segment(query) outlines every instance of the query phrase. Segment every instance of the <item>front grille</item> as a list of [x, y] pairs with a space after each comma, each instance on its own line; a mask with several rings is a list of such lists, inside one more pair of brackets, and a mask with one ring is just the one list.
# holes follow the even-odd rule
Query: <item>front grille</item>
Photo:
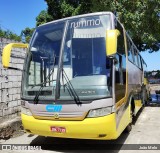
[[[82, 112], [76, 112], [68, 113], [62, 112], [64, 113], [60, 112], [62, 113], [58, 113], [58, 120], [79, 120], [83, 120], [86, 115], [86, 113]], [[37, 113], [33, 113], [34, 118], [39, 119], [56, 120], [57, 120], [54, 116], [56, 113], [50, 112], [35, 112]]]

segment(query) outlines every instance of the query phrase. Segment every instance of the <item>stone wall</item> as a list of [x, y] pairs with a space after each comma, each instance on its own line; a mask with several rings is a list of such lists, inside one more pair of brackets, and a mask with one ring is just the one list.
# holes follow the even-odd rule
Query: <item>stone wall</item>
[[21, 86], [22, 72], [23, 66], [26, 50], [24, 49], [13, 49], [12, 53], [11, 54], [10, 67], [15, 68], [21, 69], [22, 70], [8, 69], [4, 69], [2, 65], [2, 50], [5, 45], [9, 43], [13, 42], [13, 41], [2, 38], [0, 38], [0, 123], [5, 122], [3, 121], [9, 120], [16, 117], [20, 115], [20, 111], [21, 101], [20, 96], [21, 90]]

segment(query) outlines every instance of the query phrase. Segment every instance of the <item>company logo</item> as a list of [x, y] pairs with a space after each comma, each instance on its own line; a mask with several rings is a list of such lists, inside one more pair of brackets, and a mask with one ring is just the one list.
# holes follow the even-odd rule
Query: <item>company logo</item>
[[60, 118], [59, 117], [59, 114], [57, 113], [55, 113], [53, 117], [56, 119]]
[[99, 19], [91, 19], [89, 20], [83, 20], [75, 22], [72, 22], [71, 24], [71, 28], [74, 28], [72, 27], [77, 28], [84, 27], [95, 26], [99, 26], [101, 24], [101, 20]]
[[93, 90], [87, 90], [85, 91], [81, 91], [81, 94], [95, 94], [97, 92]]
[[47, 111], [50, 112], [60, 112], [62, 109], [62, 105], [47, 105], [46, 108]]

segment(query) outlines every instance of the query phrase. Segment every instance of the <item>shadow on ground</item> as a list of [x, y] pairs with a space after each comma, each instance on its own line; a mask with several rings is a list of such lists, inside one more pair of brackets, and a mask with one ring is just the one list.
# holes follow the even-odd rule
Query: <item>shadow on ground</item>
[[120, 150], [129, 134], [125, 133], [124, 133], [116, 140], [112, 140], [108, 141], [104, 140], [89, 140], [77, 139], [59, 138], [45, 137], [39, 136], [34, 139], [31, 143], [30, 145], [39, 146], [41, 146], [42, 150], [48, 150], [64, 152], [97, 152], [101, 151], [101, 152], [114, 153], [118, 153], [119, 151]]
[[[31, 145], [37, 146], [41, 146], [42, 150], [46, 150], [64, 152], [88, 152], [101, 152], [114, 153], [118, 153], [121, 149], [122, 147], [127, 146], [124, 145], [126, 140], [129, 135], [129, 133], [127, 133], [123, 132], [120, 137], [116, 140], [92, 140], [78, 139], [60, 138], [47, 137], [39, 136], [34, 139], [30, 144]], [[134, 119], [133, 121], [133, 125], [136, 124], [137, 121], [140, 115], [143, 110], [143, 108], [142, 108]]]

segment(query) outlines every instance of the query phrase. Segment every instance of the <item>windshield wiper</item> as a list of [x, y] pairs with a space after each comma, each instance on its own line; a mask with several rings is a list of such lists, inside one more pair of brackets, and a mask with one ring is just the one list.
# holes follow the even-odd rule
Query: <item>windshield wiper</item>
[[[73, 86], [66, 73], [62, 67], [62, 81], [65, 82], [63, 80], [64, 78], [67, 83], [66, 87], [71, 97], [72, 95], [74, 99], [74, 100], [76, 103], [77, 104], [81, 104], [80, 99]], [[65, 88], [64, 84], [63, 82], [63, 85]]]
[[[41, 85], [40, 88], [35, 96], [34, 100], [34, 104], [38, 104], [40, 94], [44, 86], [43, 85], [43, 84], [47, 84], [46, 83], [54, 81], [55, 80], [49, 80], [48, 82], [48, 80], [50, 77], [54, 72], [54, 68], [56, 59], [56, 55], [54, 53], [53, 62], [53, 66], [51, 70], [50, 71], [50, 72], [46, 78], [46, 80], [38, 85]], [[31, 87], [33, 88], [35, 86], [37, 86], [35, 85], [33, 86]]]
[[[60, 49], [59, 60], [58, 69], [57, 76], [56, 89], [55, 96], [55, 100], [59, 99], [60, 97], [60, 89], [61, 85], [60, 82], [61, 72], [62, 74], [62, 80], [65, 79], [68, 84], [67, 89], [70, 95], [72, 95], [74, 99], [77, 104], [81, 104], [80, 100], [75, 90], [68, 77], [63, 68], [63, 55], [65, 42], [67, 33], [68, 25], [69, 27], [69, 23], [68, 20], [65, 24], [65, 26], [62, 38], [62, 44]], [[64, 87], [64, 84], [63, 85]]]

